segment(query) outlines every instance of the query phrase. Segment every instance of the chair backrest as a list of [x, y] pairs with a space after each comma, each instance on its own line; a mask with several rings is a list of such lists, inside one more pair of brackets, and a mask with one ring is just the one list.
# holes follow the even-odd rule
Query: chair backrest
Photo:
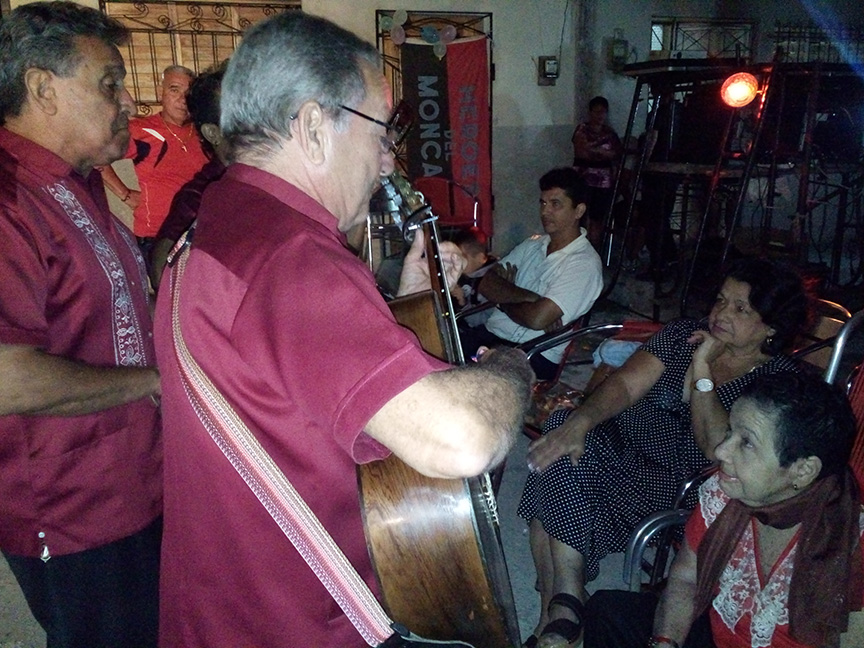
[[479, 198], [475, 196], [464, 186], [450, 179], [440, 176], [428, 176], [414, 179], [412, 183], [415, 188], [423, 194], [427, 202], [432, 208], [433, 213], [438, 217], [439, 226], [472, 227], [480, 227], [480, 203]]
[[823, 299], [817, 299], [815, 307], [817, 318], [811, 330], [800, 336], [795, 342], [795, 350], [792, 355], [821, 371], [826, 370], [832, 351], [832, 344], [843, 325], [851, 318], [851, 313], [844, 307], [838, 303]]
[[841, 364], [849, 365], [849, 343], [853, 333], [864, 323], [864, 309], [853, 315], [843, 326], [838, 333], [824, 376], [825, 381], [832, 384], [838, 384], [845, 389], [857, 421], [858, 431], [849, 462], [861, 488], [862, 498], [864, 500], [864, 374], [860, 356], [851, 362], [854, 366], [850, 372], [845, 371], [841, 374]]

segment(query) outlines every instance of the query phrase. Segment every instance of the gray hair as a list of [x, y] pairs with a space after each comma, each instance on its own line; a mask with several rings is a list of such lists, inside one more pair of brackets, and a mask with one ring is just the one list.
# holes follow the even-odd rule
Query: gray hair
[[166, 76], [173, 73], [177, 73], [185, 75], [192, 79], [196, 78], [195, 72], [187, 67], [181, 65], [173, 64], [175, 65], [170, 65], [165, 68], [162, 73], [163, 82]]
[[37, 2], [16, 7], [0, 24], [0, 123], [4, 123], [7, 117], [20, 115], [26, 101], [25, 73], [32, 68], [47, 70], [61, 77], [73, 76], [81, 60], [75, 41], [75, 37], [94, 37], [111, 46], [118, 47], [128, 42], [129, 32], [122, 24], [96, 10], [73, 3], [74, 2]]
[[234, 161], [250, 161], [268, 159], [270, 151], [279, 146], [282, 140], [289, 138], [290, 122], [304, 102], [314, 100], [341, 125], [345, 119], [338, 106], [361, 103], [366, 93], [362, 62], [375, 67], [381, 64], [379, 55], [372, 45], [327, 20], [296, 11], [279, 14], [250, 28], [240, 45], [231, 58], [222, 85], [221, 114], [221, 130], [229, 142]]

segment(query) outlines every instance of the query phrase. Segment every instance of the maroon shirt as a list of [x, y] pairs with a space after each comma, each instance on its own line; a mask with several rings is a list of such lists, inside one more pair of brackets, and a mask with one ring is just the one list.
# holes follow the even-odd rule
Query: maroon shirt
[[[354, 464], [384, 457], [388, 450], [362, 432], [368, 421], [386, 402], [425, 375], [446, 365], [423, 353], [414, 335], [395, 323], [366, 266], [348, 251], [335, 217], [300, 190], [271, 174], [236, 163], [204, 193], [181, 295], [180, 323], [191, 353], [297, 489], [365, 580], [376, 590], [363, 532]], [[156, 340], [162, 378], [165, 445], [165, 510], [160, 601], [160, 644], [163, 648], [297, 646], [364, 647], [364, 641], [203, 428], [183, 391], [172, 345], [168, 291], [164, 285], [157, 305]]]
[[[3, 292], [0, 301], [0, 343], [36, 346], [48, 353], [96, 366], [152, 366], [155, 362], [144, 265], [130, 231], [109, 213], [100, 173], [93, 171], [86, 179], [51, 152], [0, 127], [0, 278]], [[0, 548], [12, 554], [36, 556], [47, 546], [52, 555], [74, 553], [126, 537], [150, 524], [161, 513], [161, 449], [158, 410], [150, 398], [96, 413], [71, 417], [9, 415], [0, 418]]]
[[218, 157], [214, 157], [205, 164], [203, 168], [197, 172], [193, 178], [183, 186], [173, 198], [168, 216], [162, 224], [156, 236], [157, 239], [169, 239], [175, 242], [192, 225], [196, 218], [204, 190], [214, 181], [221, 177], [226, 168]]

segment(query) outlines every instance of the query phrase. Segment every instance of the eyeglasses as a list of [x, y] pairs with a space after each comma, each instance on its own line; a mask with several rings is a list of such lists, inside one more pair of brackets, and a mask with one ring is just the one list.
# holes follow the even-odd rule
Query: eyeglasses
[[[357, 110], [340, 104], [339, 108], [385, 128], [385, 135], [380, 136], [380, 142], [382, 153], [395, 152], [404, 139], [413, 123], [413, 109], [403, 100], [397, 105], [389, 119], [386, 123]], [[289, 115], [289, 120], [293, 121], [297, 118], [298, 114]]]
[[401, 142], [401, 138], [398, 133], [391, 124], [382, 121], [374, 118], [364, 113], [341, 104], [339, 107], [344, 110], [360, 117], [375, 124], [385, 128], [385, 135], [380, 136], [380, 142], [382, 153], [395, 152], [395, 150]]

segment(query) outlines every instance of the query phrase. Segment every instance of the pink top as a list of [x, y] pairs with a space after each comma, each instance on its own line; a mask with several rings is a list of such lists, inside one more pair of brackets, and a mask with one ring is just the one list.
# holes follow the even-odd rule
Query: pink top
[[[53, 153], [0, 127], [0, 273], [4, 293], [0, 305], [0, 343], [30, 345], [59, 356], [99, 366], [152, 366], [155, 361], [144, 266], [131, 232], [109, 213], [100, 174], [94, 171], [85, 179]], [[36, 556], [46, 544], [52, 555], [74, 553], [125, 537], [147, 526], [161, 511], [161, 450], [157, 407], [148, 398], [93, 414], [71, 417], [33, 416], [0, 416], [0, 548], [12, 554]]]
[[[355, 464], [385, 457], [389, 451], [362, 432], [370, 417], [395, 395], [443, 364], [423, 352], [412, 333], [396, 325], [367, 268], [346, 247], [335, 217], [299, 189], [264, 171], [235, 163], [205, 191], [183, 285], [180, 321], [191, 353], [298, 490], [367, 582], [376, 589], [363, 533]], [[157, 351], [162, 371], [166, 454], [165, 477], [166, 498], [161, 591], [161, 643], [162, 647], [245, 646], [364, 646], [361, 637], [201, 426], [182, 389], [172, 348], [169, 299], [157, 304]]]

